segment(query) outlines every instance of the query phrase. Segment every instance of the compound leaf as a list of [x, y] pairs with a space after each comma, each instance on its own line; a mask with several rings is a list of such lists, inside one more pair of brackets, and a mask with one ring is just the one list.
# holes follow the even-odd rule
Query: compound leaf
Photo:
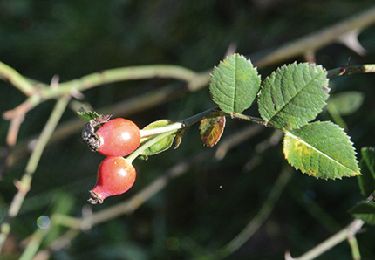
[[312, 120], [316, 118], [317, 114], [320, 113], [325, 105], [329, 90], [328, 85], [327, 73], [323, 67], [318, 65], [303, 63], [300, 64], [294, 63], [289, 65], [285, 65], [279, 68], [268, 76], [263, 82], [262, 88], [260, 92], [258, 101], [259, 111], [264, 120], [277, 128], [293, 129], [303, 126]]
[[349, 138], [341, 128], [329, 121], [318, 121], [306, 125], [302, 128], [285, 132], [283, 144], [283, 150], [285, 157], [292, 166], [307, 174], [318, 178], [331, 179], [341, 178], [345, 176], [355, 176], [360, 174], [357, 160], [355, 156], [355, 151]]
[[252, 104], [260, 87], [261, 79], [252, 63], [244, 57], [238, 54], [233, 54], [222, 61], [212, 72], [209, 88], [213, 101], [218, 105], [221, 110], [227, 113], [241, 113]]

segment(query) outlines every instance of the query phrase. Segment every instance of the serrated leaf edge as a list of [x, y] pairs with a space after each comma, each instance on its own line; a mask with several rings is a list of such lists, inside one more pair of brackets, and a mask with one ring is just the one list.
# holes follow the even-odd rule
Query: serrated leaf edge
[[[306, 65], [313, 68], [312, 64], [306, 63], [300, 63], [294, 62], [294, 63], [286, 65], [281, 65], [283, 66], [279, 67], [263, 80], [264, 83], [267, 80], [271, 80], [273, 83], [277, 73], [279, 73], [284, 69], [288, 68], [290, 66], [295, 66], [295, 68], [299, 65]], [[295, 98], [304, 90], [306, 86], [310, 84], [312, 81], [316, 79], [316, 78], [312, 79], [311, 79], [309, 83], [303, 88], [298, 91], [289, 101], [289, 102], [285, 104], [276, 112], [268, 120], [262, 116], [262, 117], [267, 125], [276, 116]], [[327, 72], [325, 68], [321, 65], [318, 65], [314, 64], [314, 67], [322, 69], [326, 75], [325, 82], [322, 87], [323, 89], [328, 87], [329, 85], [329, 80], [327, 77]], [[320, 109], [317, 110], [317, 114], [321, 113], [326, 105], [327, 105], [327, 100], [329, 96], [328, 94], [327, 94], [324, 100], [325, 105]], [[307, 121], [306, 124], [299, 126], [298, 128], [302, 127], [308, 124], [311, 121]], [[261, 91], [258, 92], [258, 99], [261, 94], [262, 90], [262, 88], [261, 87]], [[295, 128], [286, 128], [290, 130], [293, 129], [297, 129]]]
[[[252, 63], [250, 59], [248, 59], [244, 56], [238, 53], [233, 53], [234, 59], [234, 79], [236, 82], [236, 70], [237, 72], [236, 65], [236, 59], [238, 58], [242, 58], [248, 62], [249, 62], [249, 64], [255, 71], [256, 76], [259, 80], [258, 85], [258, 92], [256, 96], [252, 102], [254, 102], [254, 101], [259, 93], [259, 90], [262, 83], [261, 75], [259, 74], [256, 66]], [[212, 79], [214, 75], [214, 74], [221, 65], [225, 65], [225, 62], [233, 55], [229, 55], [222, 60], [220, 62], [217, 66], [214, 66], [214, 68], [210, 74], [209, 73], [210, 77], [209, 89], [210, 95], [215, 104], [216, 104], [220, 103], [220, 99], [219, 101], [212, 93], [211, 89], [212, 83]], [[226, 110], [228, 109], [223, 109], [221, 108], [222, 111], [227, 112], [235, 112], [237, 111], [234, 104], [235, 104], [236, 89], [235, 87], [234, 97], [232, 98], [233, 102], [232, 101], [233, 105], [232, 106], [234, 111], [231, 110], [233, 109]], [[244, 111], [240, 111], [239, 113], [243, 112]], [[249, 108], [252, 104], [250, 104]]]
[[[312, 174], [308, 172], [306, 172], [308, 175], [313, 176], [318, 178], [327, 179], [341, 179], [341, 177], [357, 176], [360, 175], [360, 172], [357, 172], [352, 169], [351, 169], [339, 162], [335, 160], [326, 154], [322, 152], [315, 147], [304, 141], [304, 140], [293, 134], [288, 131], [284, 131], [285, 135], [289, 135], [292, 138], [299, 141], [307, 146], [311, 148], [318, 153], [324, 156], [330, 160], [336, 163], [337, 163], [346, 169], [350, 170], [350, 172], [354, 173], [351, 175], [344, 175], [340, 177], [327, 178], [323, 178]], [[286, 159], [288, 158], [288, 156], [285, 151], [285, 149], [283, 149], [283, 152]], [[288, 161], [294, 168], [299, 170], [293, 163]], [[355, 159], [355, 160], [358, 165], [358, 162], [356, 158]], [[356, 155], [356, 152], [354, 148], [354, 152]], [[351, 140], [350, 143], [352, 144]]]

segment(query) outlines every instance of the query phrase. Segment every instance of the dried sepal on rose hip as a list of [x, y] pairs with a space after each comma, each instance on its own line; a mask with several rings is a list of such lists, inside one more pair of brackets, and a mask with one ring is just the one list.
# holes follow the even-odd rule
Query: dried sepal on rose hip
[[122, 157], [106, 157], [100, 164], [98, 169], [98, 173], [96, 185], [94, 187], [90, 192], [91, 197], [88, 201], [93, 204], [102, 203], [107, 197], [116, 195], [120, 195], [124, 193], [130, 189], [133, 185], [136, 178], [136, 171], [132, 165]]
[[97, 128], [103, 124], [109, 121], [112, 116], [113, 115], [100, 115], [100, 116], [94, 119], [92, 119], [84, 125], [84, 126], [81, 133], [81, 137], [85, 143], [89, 146], [90, 150], [95, 151], [97, 151], [97, 149], [100, 145], [100, 141], [98, 136], [96, 133]]
[[82, 137], [92, 151], [96, 151], [107, 156], [124, 156], [130, 154], [140, 146], [140, 130], [134, 122], [130, 120], [119, 118], [109, 120], [110, 116], [102, 116], [100, 117], [89, 121], [84, 127], [82, 133]]

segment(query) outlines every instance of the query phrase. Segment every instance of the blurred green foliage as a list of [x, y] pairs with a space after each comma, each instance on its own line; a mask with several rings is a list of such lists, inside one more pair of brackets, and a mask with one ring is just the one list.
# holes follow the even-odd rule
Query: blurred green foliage
[[[199, 71], [210, 69], [223, 57], [230, 44], [235, 44], [238, 52], [247, 55], [273, 48], [370, 7], [374, 0], [313, 0], [309, 1], [287, 0], [252, 0], [230, 1], [223, 0], [187, 1], [160, 0], [152, 1], [119, 0], [103, 1], [73, 0], [58, 1], [36, 0], [0, 0], [0, 60], [12, 66], [28, 77], [48, 83], [55, 73], [64, 81], [92, 72], [120, 66], [143, 64], [177, 64]], [[53, 253], [53, 259], [205, 259], [235, 236], [257, 212], [284, 164], [280, 147], [264, 151], [260, 164], [250, 171], [243, 167], [254, 157], [256, 144], [265, 139], [272, 133], [268, 129], [260, 134], [236, 147], [220, 162], [215, 161], [213, 155], [208, 161], [193, 166], [187, 174], [170, 182], [166, 189], [154, 197], [130, 216], [123, 216], [94, 227], [75, 238], [70, 247]], [[348, 223], [351, 217], [347, 210], [361, 199], [355, 178], [348, 178], [341, 181], [321, 181], [296, 172], [269, 220], [241, 249], [229, 258], [238, 259], [281, 259], [285, 249], [291, 249], [293, 255], [299, 255]], [[87, 206], [88, 191], [95, 183], [97, 166], [102, 158], [90, 152], [80, 140], [80, 133], [76, 134], [46, 148], [33, 181], [32, 188], [19, 215], [12, 223], [12, 235], [7, 244], [7, 255], [16, 259], [22, 250], [21, 241], [36, 231], [39, 216], [50, 215], [57, 211], [79, 216], [83, 207]], [[357, 112], [342, 117], [357, 149], [363, 146], [374, 146], [375, 104], [375, 79], [373, 75], [356, 75], [331, 81], [334, 91], [360, 91], [364, 96], [364, 101]], [[139, 174], [134, 189], [123, 196], [109, 199], [105, 204], [93, 207], [96, 211], [125, 200], [140, 190], [176, 163], [209, 148], [201, 147], [198, 129], [192, 129], [185, 134], [181, 147], [136, 163]], [[181, 119], [210, 107], [208, 90], [204, 90], [132, 116], [141, 127], [157, 119]], [[375, 63], [375, 29], [373, 25], [361, 33], [359, 39], [367, 51], [366, 56], [361, 57], [339, 44], [332, 44], [317, 52], [317, 62], [330, 69], [341, 65]], [[151, 80], [111, 84], [84, 92], [86, 100], [96, 109], [167, 84], [166, 80]], [[24, 140], [40, 132], [48, 117], [53, 102], [49, 101], [28, 113], [21, 128], [20, 141]], [[13, 181], [21, 176], [26, 161], [24, 159], [6, 171], [0, 183], [0, 208], [2, 217], [15, 191]], [[0, 81], [0, 112], [10, 109], [23, 101], [23, 96], [5, 82]], [[375, 237], [374, 227], [369, 227], [358, 236], [360, 249], [363, 259], [374, 259], [373, 244]], [[347, 259], [350, 255], [349, 246], [344, 243], [323, 255], [321, 259]], [[228, 122], [224, 138], [244, 127], [246, 122]], [[0, 120], [0, 145], [4, 146], [9, 122]], [[54, 230], [44, 243], [52, 240], [62, 230]], [[67, 111], [62, 120], [76, 117], [72, 111]], [[261, 71], [263, 78], [270, 72], [267, 68]], [[324, 113], [320, 119], [330, 119], [330, 114]]]

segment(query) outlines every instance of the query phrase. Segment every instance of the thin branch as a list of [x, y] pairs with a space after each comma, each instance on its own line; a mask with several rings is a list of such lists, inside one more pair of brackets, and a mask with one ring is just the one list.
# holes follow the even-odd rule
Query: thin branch
[[1, 62], [0, 63], [0, 78], [8, 81], [15, 87], [26, 95], [29, 96], [33, 94], [35, 94], [35, 89], [29, 81], [14, 69], [11, 67]]
[[47, 230], [42, 229], [38, 229], [31, 237], [29, 242], [26, 247], [23, 253], [19, 259], [22, 260], [26, 260], [33, 259], [39, 248], [39, 247], [47, 233]]
[[353, 235], [348, 237], [348, 241], [351, 249], [352, 259], [355, 260], [360, 260], [361, 258], [359, 249], [358, 242], [355, 236]]
[[126, 158], [127, 161], [131, 164], [139, 155], [143, 154], [145, 150], [163, 139], [168, 136], [176, 132], [180, 129], [189, 127], [200, 121], [202, 119], [208, 117], [215, 117], [224, 114], [216, 109], [218, 108], [212, 108], [200, 113], [199, 113], [179, 122], [177, 122], [165, 127], [161, 127], [147, 130], [141, 130], [141, 137], [144, 137], [148, 135], [153, 135], [158, 134], [157, 136], [147, 141]]
[[[361, 229], [365, 222], [359, 219], [354, 219], [349, 225], [338, 232], [334, 235], [317, 245], [312, 249], [308, 251], [301, 256], [296, 258], [291, 257], [289, 250], [285, 254], [285, 260], [308, 260], [313, 259], [321, 255], [335, 246], [340, 243], [347, 239], [348, 239], [351, 247], [352, 253], [352, 257], [355, 258], [355, 257], [360, 258], [359, 250], [357, 240], [356, 242], [355, 236]], [[374, 198], [374, 194], [371, 194], [367, 199], [367, 201], [372, 201]]]
[[375, 73], [375, 64], [366, 64], [364, 65], [354, 65], [342, 66], [338, 68], [334, 69], [328, 71], [328, 78], [333, 78], [341, 76], [354, 74], [357, 73]]
[[61, 117], [65, 110], [67, 104], [71, 97], [63, 97], [58, 100], [37, 142], [28, 162], [26, 167], [25, 172], [21, 180], [16, 182], [17, 192], [12, 201], [9, 208], [8, 217], [1, 225], [0, 242], [0, 251], [10, 231], [10, 225], [9, 218], [16, 217], [23, 203], [25, 197], [31, 187], [32, 176], [35, 172], [44, 149], [46, 145], [58, 123]]
[[291, 171], [289, 167], [288, 169], [284, 169], [277, 179], [275, 183], [272, 187], [270, 192], [262, 207], [255, 216], [255, 217], [250, 220], [244, 229], [231, 240], [223, 249], [221, 253], [221, 257], [226, 257], [230, 255], [242, 247], [242, 245], [252, 237], [258, 229], [262, 226], [269, 216], [274, 208], [276, 203], [289, 181], [291, 177]]
[[172, 132], [180, 129], [183, 128], [183, 124], [179, 122], [177, 122], [170, 125], [163, 127], [154, 128], [150, 129], [141, 129], [140, 132], [140, 137], [143, 138], [159, 134], [170, 132]]
[[7, 120], [11, 120], [21, 115], [24, 115], [34, 107], [34, 100], [39, 99], [37, 98], [33, 98], [37, 96], [31, 96], [22, 103], [16, 107], [10, 110], [3, 113], [3, 118]]
[[238, 119], [248, 121], [250, 121], [266, 127], [270, 127], [271, 126], [270, 122], [267, 122], [260, 118], [248, 115], [247, 115], [240, 113], [231, 113], [230, 115], [232, 119]]
[[215, 107], [194, 115], [186, 119], [174, 123], [164, 127], [159, 127], [151, 129], [144, 129], [140, 131], [141, 138], [142, 138], [158, 134], [173, 132], [180, 129], [192, 126], [204, 118], [215, 117], [223, 115], [223, 112], [220, 111]]
[[357, 30], [359, 31], [375, 23], [375, 6], [374, 6], [354, 16], [339, 22], [322, 30], [303, 37], [290, 43], [284, 45], [271, 52], [254, 63], [258, 66], [265, 66], [281, 62], [284, 60], [299, 56], [304, 54], [307, 52], [315, 52], [321, 47], [334, 42], [345, 34], [351, 31]]
[[97, 86], [120, 81], [157, 78], [175, 79], [185, 81], [188, 83], [188, 88], [193, 90], [207, 84], [209, 76], [209, 73], [200, 73], [194, 72], [184, 67], [171, 65], [146, 65], [142, 66], [134, 66], [112, 69], [87, 75], [82, 78], [59, 84], [59, 88], [43, 90], [40, 94], [43, 99], [51, 99], [74, 92], [80, 92]]
[[335, 246], [346, 240], [348, 237], [353, 236], [358, 233], [364, 224], [365, 223], [361, 220], [357, 219], [351, 222], [348, 226], [326, 240], [316, 246], [299, 257], [291, 257], [289, 252], [285, 252], [285, 260], [308, 260], [313, 259], [321, 255]]
[[16, 145], [17, 141], [18, 133], [21, 125], [24, 120], [24, 114], [21, 114], [16, 117], [10, 120], [10, 126], [7, 134], [6, 141], [8, 147], [12, 147]]

